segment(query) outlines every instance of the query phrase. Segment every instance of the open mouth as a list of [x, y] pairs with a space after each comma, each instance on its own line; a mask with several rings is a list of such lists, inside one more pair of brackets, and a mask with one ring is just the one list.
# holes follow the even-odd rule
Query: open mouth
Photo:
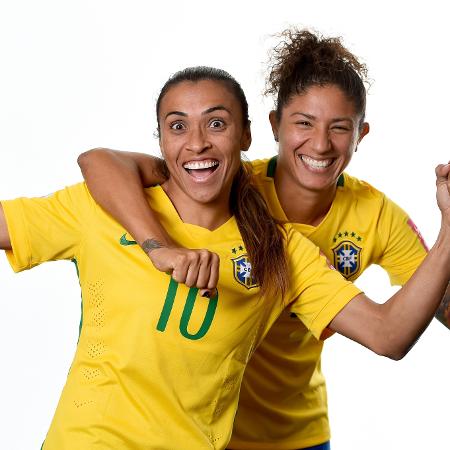
[[196, 161], [189, 161], [183, 164], [183, 168], [188, 172], [188, 174], [197, 180], [201, 181], [206, 179], [216, 171], [219, 166], [219, 161], [211, 159], [206, 160]]
[[306, 166], [314, 170], [323, 170], [327, 168], [333, 163], [334, 159], [331, 158], [322, 160], [318, 160], [305, 155], [299, 155], [299, 157]]

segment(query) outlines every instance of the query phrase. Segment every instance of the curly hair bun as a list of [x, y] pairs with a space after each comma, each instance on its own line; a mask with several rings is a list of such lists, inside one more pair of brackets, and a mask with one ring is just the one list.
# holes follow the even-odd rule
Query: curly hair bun
[[346, 95], [354, 102], [356, 110], [363, 118], [365, 113], [366, 97], [367, 69], [366, 65], [360, 62], [356, 56], [343, 46], [340, 37], [326, 38], [307, 29], [299, 30], [295, 29], [288, 29], [277, 35], [281, 40], [272, 50], [269, 63], [269, 72], [266, 82], [265, 94], [276, 96], [277, 115], [281, 118], [281, 110], [289, 101], [293, 95], [305, 93], [310, 86], [333, 84], [341, 88]]

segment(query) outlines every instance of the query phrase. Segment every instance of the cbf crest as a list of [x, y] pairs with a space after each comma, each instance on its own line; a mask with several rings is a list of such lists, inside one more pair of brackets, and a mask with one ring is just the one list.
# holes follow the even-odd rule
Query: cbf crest
[[234, 276], [237, 282], [249, 289], [259, 286], [252, 275], [252, 266], [246, 253], [236, 258], [232, 259]]
[[344, 277], [348, 279], [354, 275], [358, 272], [360, 268], [361, 256], [361, 251], [362, 249], [352, 242], [347, 240], [344, 240], [338, 245], [333, 249], [334, 257], [334, 265], [337, 269]]

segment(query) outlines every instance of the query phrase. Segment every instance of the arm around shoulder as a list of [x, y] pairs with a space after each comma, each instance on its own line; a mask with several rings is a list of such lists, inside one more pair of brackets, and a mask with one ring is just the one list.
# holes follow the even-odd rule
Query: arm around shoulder
[[218, 257], [210, 252], [201, 250], [191, 250], [178, 247], [160, 223], [158, 218], [149, 204], [143, 188], [151, 185], [162, 184], [167, 178], [164, 162], [160, 159], [146, 154], [117, 151], [103, 148], [97, 148], [84, 153], [79, 156], [78, 161], [87, 185], [94, 199], [126, 229], [148, 255], [157, 270], [173, 272], [173, 277], [176, 281], [203, 289], [210, 289], [212, 295], [218, 279], [219, 261]]
[[121, 172], [126, 172], [139, 178], [143, 187], [147, 187], [163, 183], [167, 178], [166, 170], [163, 159], [142, 153], [121, 151], [104, 148], [94, 148], [79, 155], [78, 159], [78, 163], [82, 172], [88, 183], [93, 182], [97, 179], [109, 180]]

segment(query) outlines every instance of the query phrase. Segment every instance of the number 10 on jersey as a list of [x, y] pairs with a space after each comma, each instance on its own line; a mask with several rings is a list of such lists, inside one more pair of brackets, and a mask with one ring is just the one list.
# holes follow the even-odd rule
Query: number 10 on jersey
[[[210, 298], [205, 316], [201, 325], [197, 332], [193, 334], [188, 331], [188, 326], [197, 297], [198, 292], [198, 288], [190, 288], [186, 299], [179, 326], [180, 333], [186, 338], [192, 340], [198, 340], [205, 336], [211, 326], [216, 311], [218, 300], [218, 291], [215, 297]], [[171, 278], [162, 310], [156, 328], [159, 332], [164, 332], [171, 314], [175, 299], [178, 287], [178, 283]]]

